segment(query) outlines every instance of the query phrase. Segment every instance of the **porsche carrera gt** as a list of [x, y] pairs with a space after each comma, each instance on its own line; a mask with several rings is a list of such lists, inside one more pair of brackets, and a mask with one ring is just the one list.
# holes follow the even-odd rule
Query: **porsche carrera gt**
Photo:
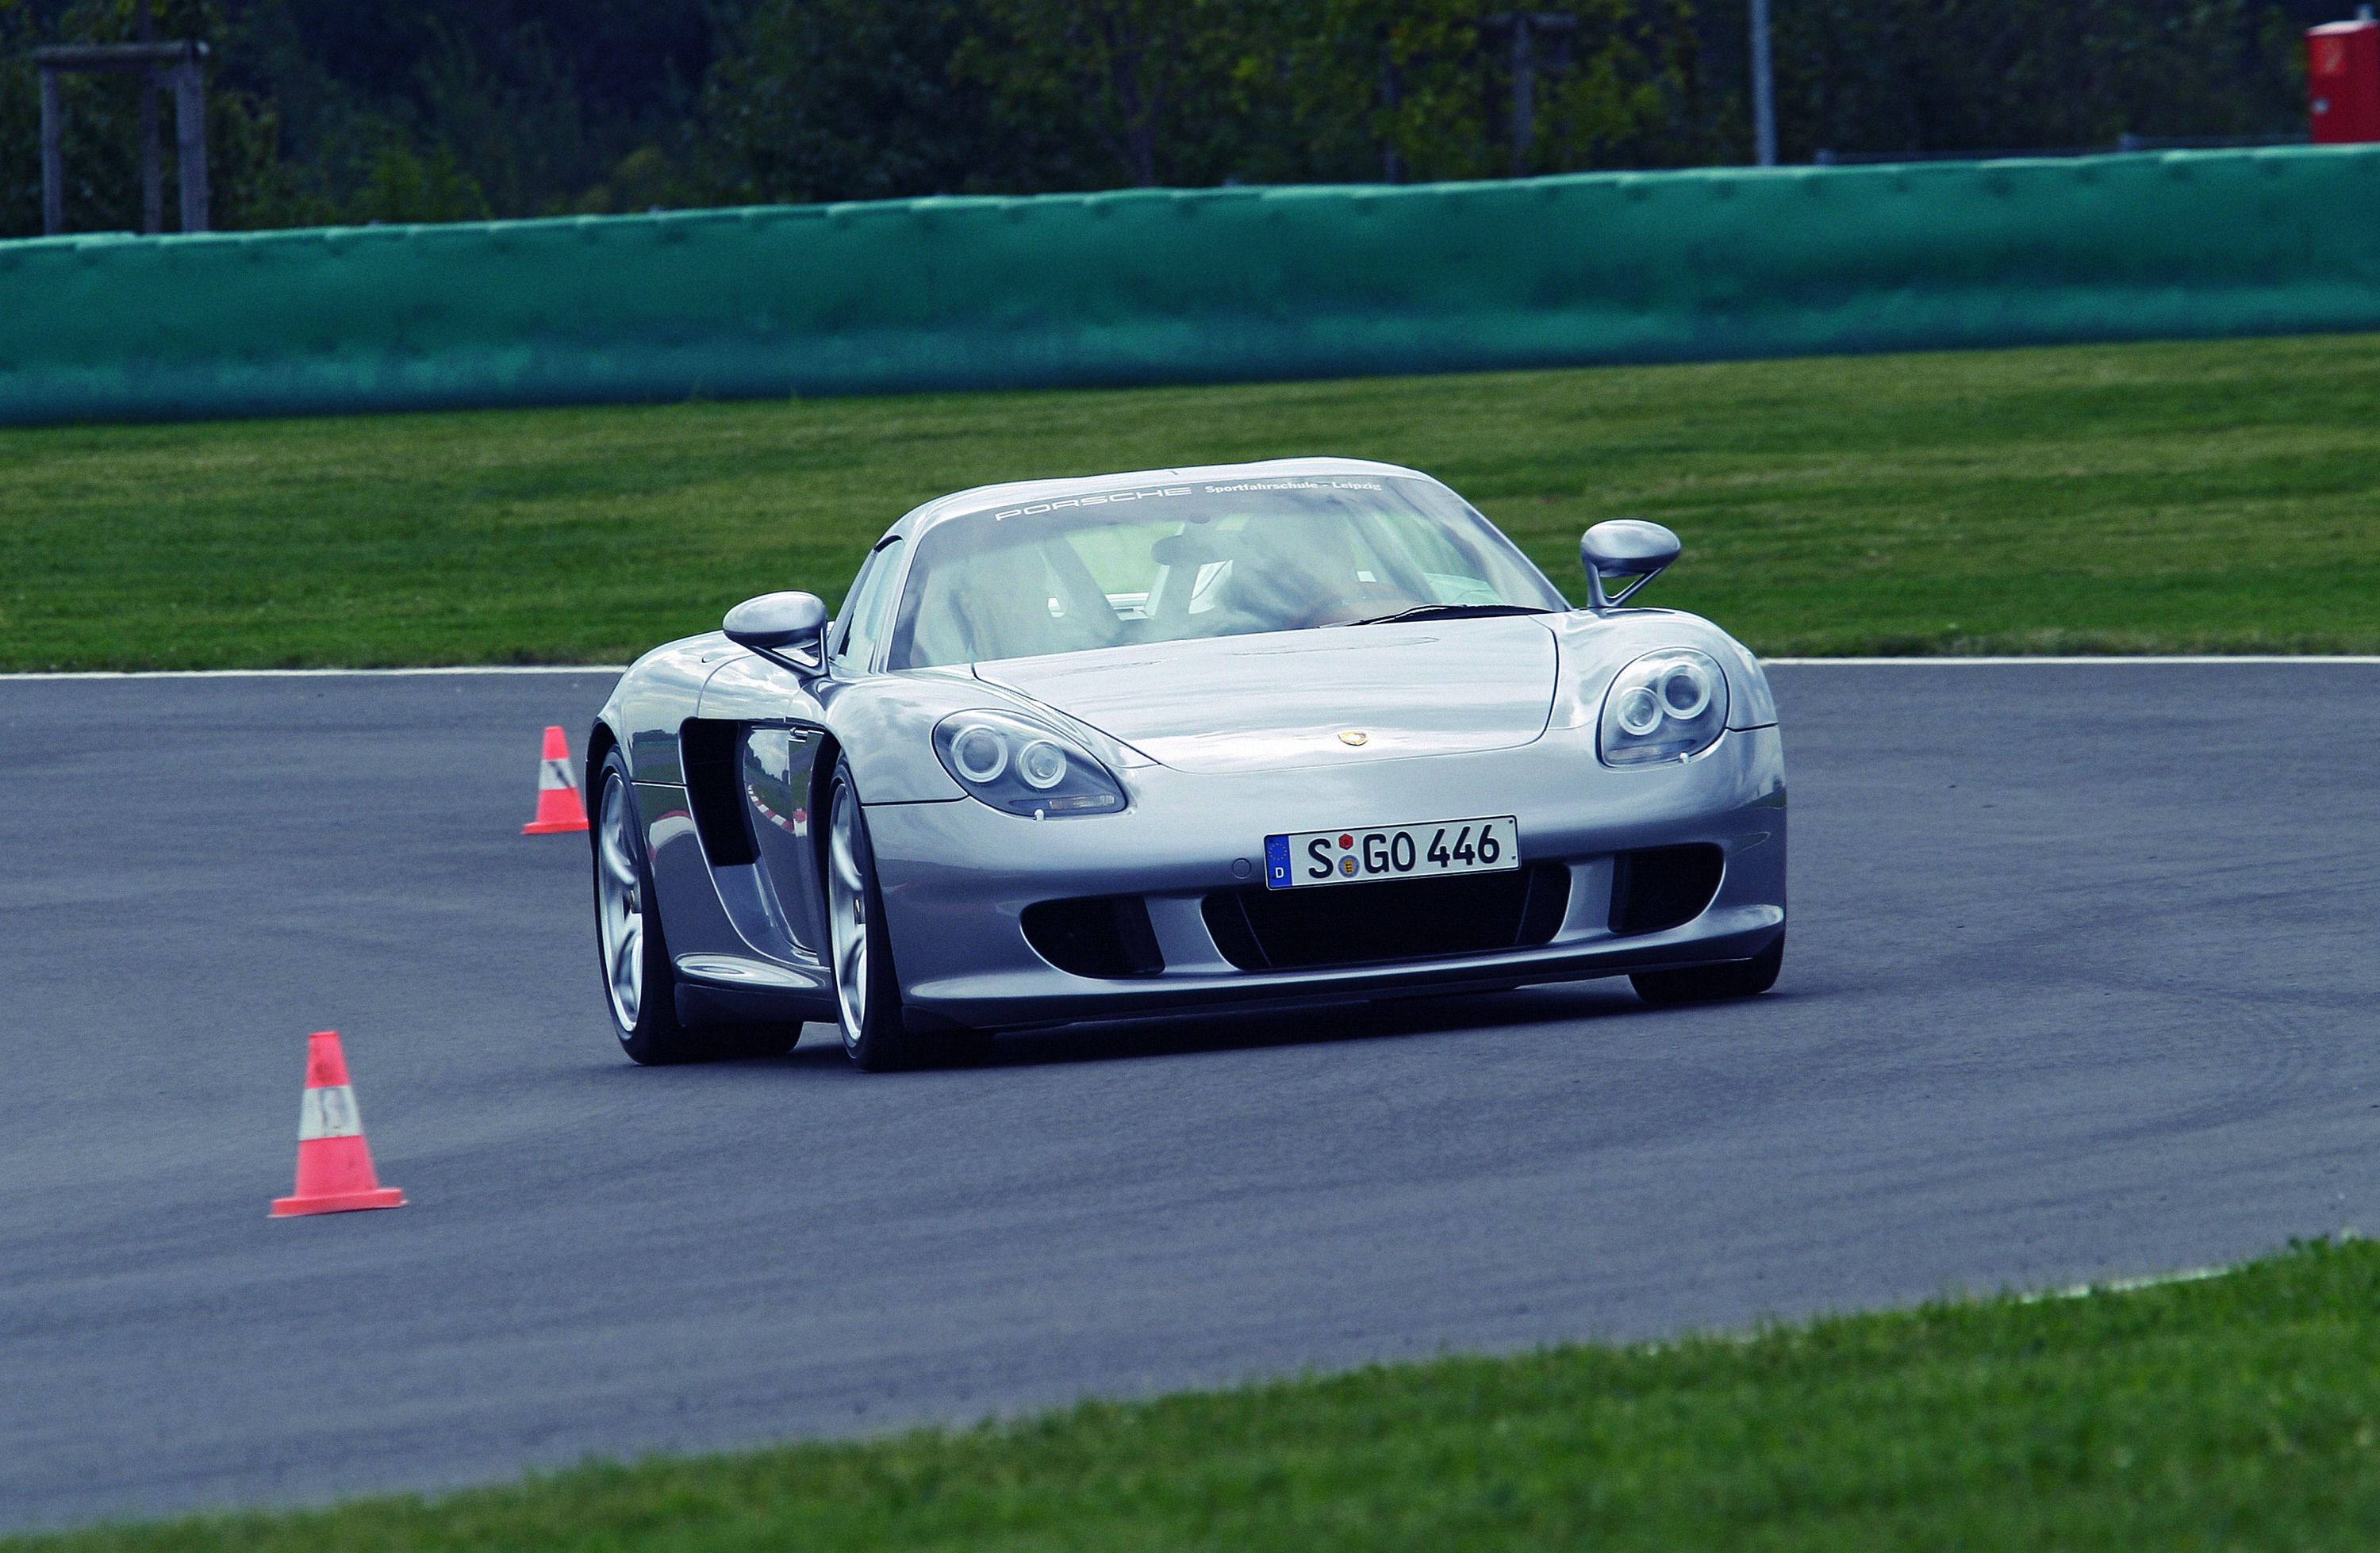
[[1630, 601], [1679, 552], [1670, 530], [1640, 520], [1599, 523], [1583, 540], [1587, 601], [1575, 609], [1512, 542], [1447, 485], [1412, 469], [1349, 458], [1305, 458], [986, 486], [930, 501], [892, 524], [863, 562], [835, 617], [810, 594], [768, 593], [728, 611], [722, 630], [662, 646], [629, 667], [601, 710], [589, 746], [597, 937], [606, 1006], [626, 1055], [646, 1063], [786, 1049], [807, 1021], [836, 1025], [850, 1058], [868, 1070], [947, 1062], [1002, 1030], [1200, 1011], [1269, 1010], [1626, 975], [1645, 1000], [1667, 1004], [1757, 994], [1779, 977], [1786, 931], [1786, 795], [1777, 710], [1758, 659], [1709, 621]]

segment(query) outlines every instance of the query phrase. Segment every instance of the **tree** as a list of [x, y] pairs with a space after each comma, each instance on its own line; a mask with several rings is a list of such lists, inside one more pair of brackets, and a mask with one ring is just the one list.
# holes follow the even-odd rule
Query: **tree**
[[963, 47], [956, 65], [960, 78], [980, 83], [992, 93], [994, 124], [1040, 145], [1060, 143], [1075, 134], [1105, 155], [1084, 169], [1097, 181], [1138, 185], [1213, 182], [1228, 175], [1235, 139], [1232, 116], [1236, 68], [1245, 56], [1252, 24], [1275, 8], [1242, 0], [982, 0], [982, 27]]
[[[1237, 74], [1254, 140], [1251, 174], [1268, 181], [1488, 177], [1509, 172], [1514, 164], [1512, 6], [1481, 0], [1274, 0], [1249, 38]], [[1572, 25], [1531, 29], [1535, 77], [1524, 151], [1527, 171], [1550, 172], [1688, 161], [1684, 125], [1696, 44], [1683, 0], [1539, 0]]]
[[1537, 99], [1530, 171], [1548, 172], [1672, 164], [1702, 158], [1684, 120], [1697, 57], [1688, 0], [1578, 0], [1567, 8], [1580, 22], [1567, 64], [1542, 81]]
[[[1028, 192], [1135, 185], [1493, 177], [1513, 170], [1512, 31], [1496, 18], [1521, 5], [1570, 18], [1540, 33], [1522, 167], [1532, 173], [1745, 160], [1745, 0], [155, 0], [159, 34], [209, 42], [211, 181], [218, 226], [516, 216], [700, 202], [868, 199], [941, 192]], [[2345, 11], [2346, 0], [1774, 0], [1784, 154], [2111, 145], [2117, 137], [2303, 131], [2301, 30]], [[127, 40], [136, 0], [0, 0], [0, 236], [38, 232], [41, 208], [35, 78], [22, 53], [38, 42]], [[68, 78], [68, 221], [78, 230], [138, 226], [137, 100], [128, 77]]]
[[953, 191], [973, 186], [982, 173], [990, 128], [985, 91], [953, 74], [953, 63], [976, 24], [975, 8], [964, 0], [765, 0], [722, 50], [703, 91], [705, 188], [716, 197], [740, 202], [874, 199]]
[[2173, 136], [2302, 131], [2304, 124], [2297, 31], [2279, 6], [2263, 0], [1779, 0], [1775, 8], [1780, 140], [1787, 160], [1805, 159], [1821, 148], [1863, 152], [2018, 150], [2110, 146], [2125, 132]]

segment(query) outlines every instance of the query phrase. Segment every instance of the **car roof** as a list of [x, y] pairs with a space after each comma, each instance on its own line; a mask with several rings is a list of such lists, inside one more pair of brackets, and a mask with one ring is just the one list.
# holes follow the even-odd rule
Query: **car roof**
[[1367, 475], [1435, 479], [1418, 470], [1377, 461], [1336, 456], [1310, 456], [1208, 466], [1182, 467], [1000, 483], [971, 488], [927, 502], [907, 513], [885, 535], [913, 538], [948, 519], [1011, 504], [1106, 492], [1146, 484], [1217, 481], [1265, 478]]

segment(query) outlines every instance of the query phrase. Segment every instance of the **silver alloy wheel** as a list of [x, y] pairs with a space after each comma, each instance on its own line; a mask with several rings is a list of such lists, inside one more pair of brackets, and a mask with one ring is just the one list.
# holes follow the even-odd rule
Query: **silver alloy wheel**
[[856, 1047], [864, 1027], [868, 992], [867, 891], [856, 851], [857, 806], [849, 787], [837, 786], [832, 798], [827, 879], [828, 925], [843, 1036], [847, 1049]]
[[600, 860], [597, 915], [606, 981], [619, 1030], [624, 1040], [634, 1031], [641, 1004], [643, 916], [641, 892], [631, 844], [631, 803], [625, 782], [615, 775], [607, 782], [601, 800]]

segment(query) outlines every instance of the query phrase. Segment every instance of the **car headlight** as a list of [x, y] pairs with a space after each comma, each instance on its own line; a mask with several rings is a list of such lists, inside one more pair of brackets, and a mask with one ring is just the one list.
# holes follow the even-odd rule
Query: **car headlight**
[[943, 765], [972, 797], [1005, 812], [1040, 819], [1117, 812], [1126, 807], [1121, 785], [1099, 760], [1064, 735], [1021, 717], [996, 711], [968, 711], [947, 717], [934, 730], [935, 749]]
[[1605, 764], [1622, 766], [1684, 758], [1706, 749], [1718, 739], [1727, 725], [1728, 681], [1717, 662], [1704, 653], [1687, 649], [1671, 649], [1640, 657], [1621, 671], [1607, 692], [1600, 722], [1599, 749]]

